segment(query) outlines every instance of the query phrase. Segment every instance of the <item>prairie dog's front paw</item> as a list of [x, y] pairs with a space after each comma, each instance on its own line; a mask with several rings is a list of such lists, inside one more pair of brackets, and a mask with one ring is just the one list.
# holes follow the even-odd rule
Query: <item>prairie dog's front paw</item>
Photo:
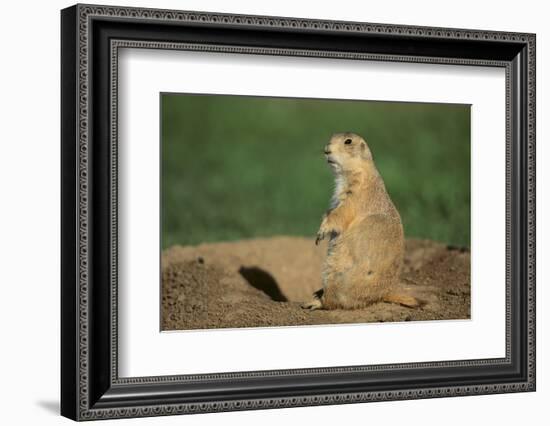
[[321, 240], [322, 240], [333, 231], [329, 226], [325, 217], [322, 222], [318, 232], [317, 232], [315, 244], [318, 245]]
[[320, 241], [322, 241], [324, 238], [326, 236], [319, 231], [316, 236], [315, 245], [318, 245]]

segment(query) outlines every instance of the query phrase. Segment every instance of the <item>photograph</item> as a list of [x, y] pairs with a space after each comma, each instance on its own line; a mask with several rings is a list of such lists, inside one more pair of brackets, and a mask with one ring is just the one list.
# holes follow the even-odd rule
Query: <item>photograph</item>
[[[544, 42], [543, 19], [522, 19], [515, 9], [513, 26], [493, 11], [427, 16], [424, 7], [409, 19], [379, 5], [352, 13], [339, 7], [331, 11], [219, 8], [176, 10], [142, 4], [132, 6], [62, 5], [60, 27], [47, 19], [48, 34], [60, 40], [60, 48], [47, 58], [60, 57], [51, 73], [59, 86], [59, 108], [47, 108], [48, 125], [59, 126], [61, 150], [53, 148], [51, 162], [39, 157], [52, 171], [60, 168], [57, 179], [60, 262], [46, 262], [58, 269], [60, 286], [53, 299], [34, 298], [47, 308], [60, 306], [55, 322], [59, 339], [31, 332], [34, 351], [45, 337], [57, 347], [40, 367], [52, 377], [61, 415], [75, 421], [248, 411], [256, 423], [275, 409], [389, 402], [378, 406], [381, 420], [401, 401], [438, 398], [441, 413], [470, 413], [502, 406], [503, 397], [471, 399], [463, 396], [523, 393], [524, 407], [498, 411], [501, 418], [517, 420], [537, 402], [536, 291], [536, 87], [538, 42]], [[45, 129], [38, 113], [38, 126], [18, 125], [13, 140], [21, 139], [21, 129]], [[448, 408], [467, 399], [473, 410]], [[45, 192], [15, 190], [26, 201], [28, 194]], [[36, 49], [39, 60], [48, 50]]]
[[470, 232], [470, 136], [471, 104], [393, 102], [364, 100], [293, 98], [181, 93], [160, 93], [161, 223], [161, 331], [446, 320], [469, 320], [471, 315]]

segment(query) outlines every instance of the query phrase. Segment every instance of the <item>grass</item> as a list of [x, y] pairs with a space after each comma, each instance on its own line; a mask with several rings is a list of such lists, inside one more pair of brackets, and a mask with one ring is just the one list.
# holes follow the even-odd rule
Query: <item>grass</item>
[[470, 246], [470, 107], [462, 105], [317, 100], [226, 96], [163, 94], [161, 98], [162, 114], [162, 247], [278, 235], [314, 236], [332, 193], [333, 177], [323, 158], [322, 149], [333, 132], [352, 131], [365, 136], [390, 195], [402, 216], [406, 236], [436, 240], [451, 244]]

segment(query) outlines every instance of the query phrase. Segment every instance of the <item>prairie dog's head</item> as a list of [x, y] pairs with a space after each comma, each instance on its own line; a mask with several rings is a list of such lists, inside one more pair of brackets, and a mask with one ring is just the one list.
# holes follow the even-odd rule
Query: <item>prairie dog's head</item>
[[360, 136], [354, 133], [345, 132], [347, 133], [337, 133], [332, 136], [328, 144], [325, 146], [324, 151], [327, 161], [335, 173], [340, 173], [353, 170], [363, 166], [366, 160], [372, 160], [372, 155], [368, 146], [364, 139]]

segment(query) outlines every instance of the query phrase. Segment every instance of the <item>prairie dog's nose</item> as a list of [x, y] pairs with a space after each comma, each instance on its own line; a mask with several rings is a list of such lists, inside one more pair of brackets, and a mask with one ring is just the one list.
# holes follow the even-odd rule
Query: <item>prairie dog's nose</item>
[[331, 152], [329, 144], [328, 146], [327, 144], [324, 148], [324, 153], [327, 155], [329, 155]]

